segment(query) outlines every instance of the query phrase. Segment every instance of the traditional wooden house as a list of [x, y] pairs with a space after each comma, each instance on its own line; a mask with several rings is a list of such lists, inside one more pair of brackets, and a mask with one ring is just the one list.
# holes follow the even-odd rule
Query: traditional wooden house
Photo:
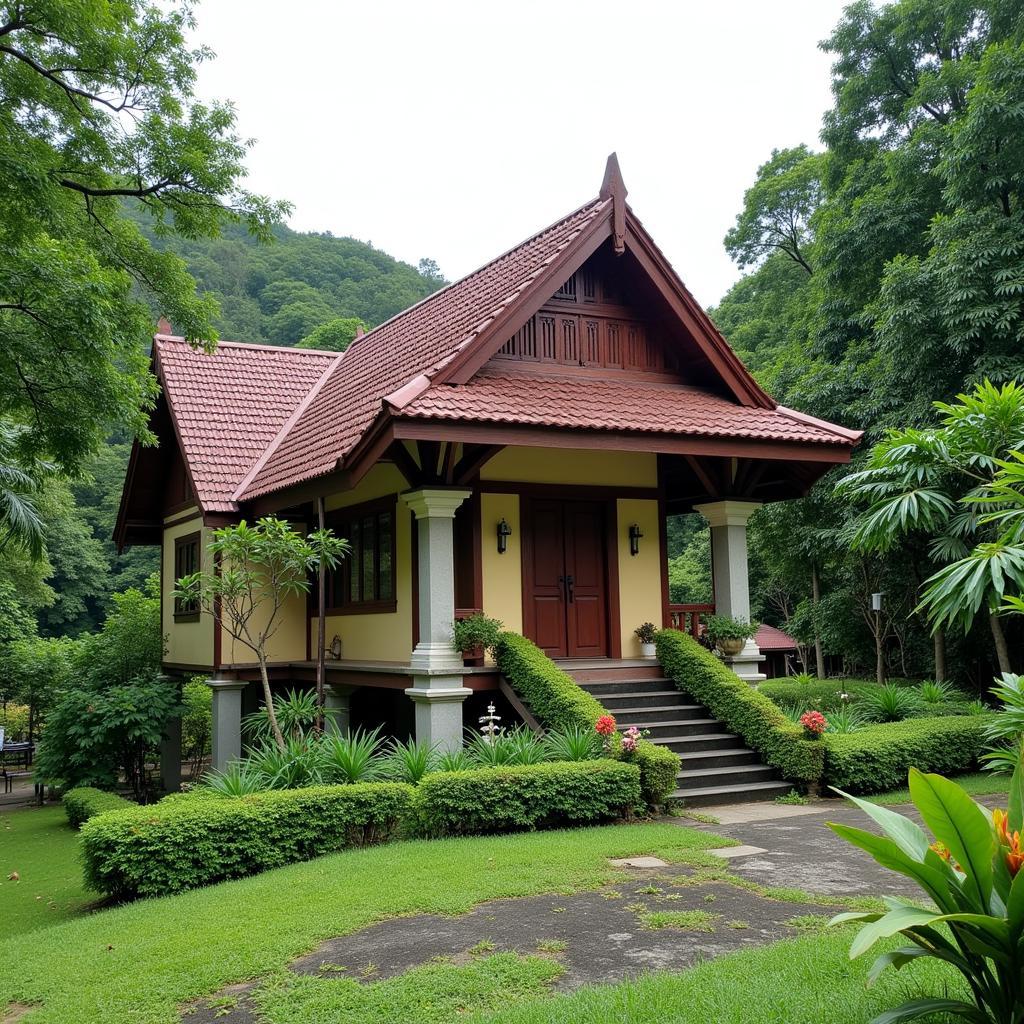
[[[450, 746], [502, 682], [487, 664], [465, 664], [449, 642], [452, 619], [478, 608], [532, 639], [551, 656], [585, 668], [634, 664], [639, 652], [633, 628], [646, 621], [690, 627], [697, 611], [668, 603], [665, 516], [697, 509], [711, 523], [716, 607], [720, 613], [748, 617], [746, 520], [760, 504], [800, 496], [832, 465], [847, 462], [860, 434], [779, 406], [750, 376], [626, 203], [626, 190], [613, 154], [598, 196], [481, 268], [356, 339], [344, 354], [223, 342], [209, 355], [167, 331], [154, 338], [153, 367], [163, 391], [151, 423], [160, 445], [133, 449], [117, 525], [117, 543], [161, 545], [167, 674], [206, 673], [214, 690], [216, 763], [221, 764], [240, 750], [239, 716], [259, 699], [253, 659], [207, 616], [173, 603], [174, 579], [206, 562], [206, 539], [218, 525], [272, 513], [313, 525], [322, 498], [328, 524], [351, 542], [352, 554], [328, 581], [324, 636], [318, 635], [315, 599], [296, 600], [273, 645], [275, 683], [306, 686], [314, 677], [316, 649], [339, 638], [341, 656], [326, 663], [336, 718], [378, 724]], [[760, 655], [753, 642], [731, 661], [737, 673], [756, 680]]]

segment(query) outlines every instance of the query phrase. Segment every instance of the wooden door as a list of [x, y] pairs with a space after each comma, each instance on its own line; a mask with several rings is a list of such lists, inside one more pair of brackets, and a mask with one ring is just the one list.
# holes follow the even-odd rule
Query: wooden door
[[607, 636], [604, 507], [600, 502], [566, 502], [564, 514], [565, 556], [565, 575], [569, 584], [566, 604], [568, 656], [578, 658], [606, 656], [607, 652]]
[[524, 533], [524, 623], [526, 635], [551, 657], [601, 657], [607, 655], [607, 619], [604, 505], [599, 502], [534, 499], [526, 503], [526, 529]]

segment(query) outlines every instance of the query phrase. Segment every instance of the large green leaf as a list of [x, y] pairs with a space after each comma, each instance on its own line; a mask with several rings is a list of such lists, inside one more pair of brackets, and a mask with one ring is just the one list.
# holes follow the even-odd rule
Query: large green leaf
[[910, 905], [902, 905], [891, 910], [876, 921], [866, 924], [858, 933], [852, 942], [849, 955], [852, 960], [867, 950], [879, 939], [888, 937], [910, 928], [925, 928], [935, 923], [942, 915]]
[[1024, 932], [1024, 869], [1014, 877], [1007, 903], [1007, 918], [1011, 932], [1018, 941]]
[[880, 865], [910, 878], [922, 887], [943, 911], [952, 912], [958, 909], [951, 895], [949, 881], [940, 869], [918, 861], [906, 855], [893, 840], [855, 827], [829, 821], [827, 824], [836, 834], [869, 853]]
[[905, 946], [895, 950], [888, 951], [879, 955], [872, 966], [867, 976], [867, 986], [873, 985], [884, 970], [890, 966], [898, 970], [913, 960], [923, 957], [931, 957], [935, 955], [929, 950], [916, 946]]
[[1007, 811], [1008, 815], [1008, 825], [1011, 832], [1024, 830], [1024, 762], [1018, 760], [1010, 781]]
[[881, 826], [887, 835], [909, 856], [917, 860], [923, 861], [930, 845], [927, 835], [914, 821], [883, 806], [866, 801], [833, 787], [834, 791], [853, 803]]
[[870, 1024], [896, 1024], [932, 1014], [945, 1012], [978, 1024], [990, 1024], [990, 1018], [971, 1004], [957, 1000], [937, 998], [922, 998], [905, 1003], [894, 1009], [885, 1012], [873, 1018]]
[[993, 885], [993, 860], [996, 842], [992, 825], [972, 799], [961, 787], [937, 774], [925, 774], [911, 767], [909, 780], [912, 799], [932, 833], [948, 848], [966, 876], [965, 893], [972, 889], [977, 902], [977, 910], [984, 914], [988, 911]]

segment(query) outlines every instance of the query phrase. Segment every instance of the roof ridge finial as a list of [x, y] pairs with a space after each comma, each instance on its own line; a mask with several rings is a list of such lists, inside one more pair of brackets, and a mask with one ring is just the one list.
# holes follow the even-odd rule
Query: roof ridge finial
[[613, 221], [612, 226], [614, 250], [617, 255], [622, 255], [625, 250], [625, 199], [628, 192], [621, 173], [616, 153], [612, 151], [607, 160], [605, 173], [599, 195], [601, 200], [611, 199], [613, 204]]

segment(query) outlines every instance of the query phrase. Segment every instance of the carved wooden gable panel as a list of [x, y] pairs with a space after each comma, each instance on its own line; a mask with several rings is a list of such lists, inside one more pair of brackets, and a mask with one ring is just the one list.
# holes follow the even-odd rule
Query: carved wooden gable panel
[[677, 373], [681, 370], [678, 352], [668, 341], [667, 332], [660, 322], [629, 301], [614, 273], [592, 260], [565, 282], [555, 294], [499, 351], [492, 360], [493, 365], [558, 363], [562, 368], [585, 367], [634, 372]]

